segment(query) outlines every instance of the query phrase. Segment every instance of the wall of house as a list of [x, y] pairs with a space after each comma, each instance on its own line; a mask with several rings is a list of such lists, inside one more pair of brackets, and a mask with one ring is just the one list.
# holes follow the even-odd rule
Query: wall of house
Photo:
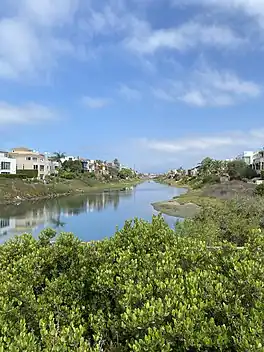
[[11, 158], [9, 158], [7, 153], [0, 153], [0, 174], [16, 174], [16, 160]]
[[264, 170], [264, 151], [260, 151], [260, 152], [255, 153], [253, 159], [253, 164], [252, 166], [255, 171], [259, 173]]
[[42, 179], [46, 177], [50, 173], [51, 169], [51, 163], [45, 155], [23, 148], [24, 149], [18, 150], [20, 149], [15, 149], [11, 152], [9, 153], [10, 157], [14, 158], [16, 161], [16, 166], [18, 170], [37, 170], [38, 172], [38, 177]]

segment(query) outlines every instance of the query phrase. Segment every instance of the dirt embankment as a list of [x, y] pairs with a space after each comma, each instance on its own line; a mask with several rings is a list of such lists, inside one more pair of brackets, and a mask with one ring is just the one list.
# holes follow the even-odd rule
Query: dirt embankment
[[226, 182], [221, 184], [217, 184], [211, 185], [204, 187], [201, 191], [201, 195], [204, 197], [212, 197], [225, 200], [233, 199], [235, 197], [240, 196], [247, 197], [251, 197], [254, 195], [254, 191], [256, 187], [256, 185], [252, 183], [250, 183], [239, 181], [229, 181], [231, 182]]

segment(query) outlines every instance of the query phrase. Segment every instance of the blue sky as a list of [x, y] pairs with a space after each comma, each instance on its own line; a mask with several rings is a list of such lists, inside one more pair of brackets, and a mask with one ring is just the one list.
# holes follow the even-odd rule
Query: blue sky
[[229, 158], [244, 150], [261, 148], [264, 143], [263, 93], [264, 75], [263, 65], [264, 51], [264, 2], [258, 0], [39, 0], [2, 0], [0, 10], [0, 149], [8, 149], [17, 146], [26, 146], [45, 152], [61, 151], [94, 159], [112, 159], [117, 157], [124, 163], [143, 171], [163, 171], [181, 166], [188, 167], [193, 165], [204, 157]]

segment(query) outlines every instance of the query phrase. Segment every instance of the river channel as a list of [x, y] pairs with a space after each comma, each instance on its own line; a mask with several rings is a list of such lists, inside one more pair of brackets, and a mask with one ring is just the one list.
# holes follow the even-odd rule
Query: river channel
[[[36, 237], [43, 228], [51, 227], [55, 229], [59, 232], [71, 232], [84, 241], [99, 240], [113, 235], [117, 227], [122, 228], [126, 219], [132, 219], [136, 217], [150, 221], [153, 215], [158, 214], [150, 204], [155, 202], [170, 199], [184, 192], [184, 190], [156, 183], [152, 181], [147, 181], [128, 190], [124, 191], [119, 191], [113, 190], [109, 192], [103, 191], [97, 191], [86, 194], [65, 197], [49, 200], [33, 202], [23, 202], [19, 204], [6, 206], [0, 209], [0, 244], [17, 235], [27, 233], [31, 233]], [[172, 227], [178, 219], [170, 216], [164, 215], [165, 220]]]

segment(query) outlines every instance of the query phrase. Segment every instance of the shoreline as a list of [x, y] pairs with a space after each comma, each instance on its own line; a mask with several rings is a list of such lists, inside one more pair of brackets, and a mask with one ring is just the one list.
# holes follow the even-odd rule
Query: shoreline
[[182, 202], [182, 198], [192, 192], [192, 188], [188, 185], [184, 184], [180, 184], [179, 182], [170, 180], [158, 180], [155, 182], [159, 183], [169, 185], [167, 186], [183, 189], [186, 191], [178, 196], [177, 196], [170, 200], [166, 201], [162, 201], [156, 202], [151, 204], [155, 210], [163, 214], [174, 217], [183, 219], [187, 218], [191, 218], [195, 216], [200, 210], [200, 206], [192, 202]]
[[155, 210], [171, 216], [185, 218], [192, 218], [205, 206], [210, 206], [222, 205], [226, 201], [231, 200], [235, 198], [252, 197], [254, 196], [255, 185], [236, 180], [225, 182], [205, 185], [201, 188], [197, 189], [193, 189], [192, 187], [181, 184], [179, 182], [167, 180], [161, 180], [161, 183], [168, 184], [174, 187], [187, 189], [187, 191], [171, 200], [158, 202], [152, 204]]
[[[125, 182], [105, 183], [99, 183], [93, 186], [86, 186], [82, 188], [70, 189], [65, 192], [56, 192], [56, 190], [52, 192], [38, 196], [29, 196], [29, 194], [26, 196], [16, 196], [12, 198], [4, 200], [0, 200], [0, 207], [7, 205], [14, 205], [18, 203], [27, 202], [34, 202], [42, 200], [46, 200], [70, 196], [74, 196], [74, 195], [90, 193], [94, 191], [106, 191], [111, 192], [112, 190], [121, 191], [127, 187], [135, 186], [143, 181], [135, 178], [135, 180], [126, 180]], [[49, 191], [48, 186], [46, 191]], [[68, 186], [64, 184], [63, 186]]]
[[206, 197], [203, 193], [205, 188], [194, 190], [190, 185], [182, 184], [177, 181], [166, 180], [156, 181], [160, 183], [166, 184], [172, 187], [185, 189], [187, 191], [176, 197], [170, 200], [157, 202], [151, 204], [155, 210], [164, 214], [175, 217], [185, 219], [192, 218], [196, 216], [199, 212], [203, 206], [210, 204], [215, 205], [220, 203], [224, 200], [217, 197], [206, 195]]

